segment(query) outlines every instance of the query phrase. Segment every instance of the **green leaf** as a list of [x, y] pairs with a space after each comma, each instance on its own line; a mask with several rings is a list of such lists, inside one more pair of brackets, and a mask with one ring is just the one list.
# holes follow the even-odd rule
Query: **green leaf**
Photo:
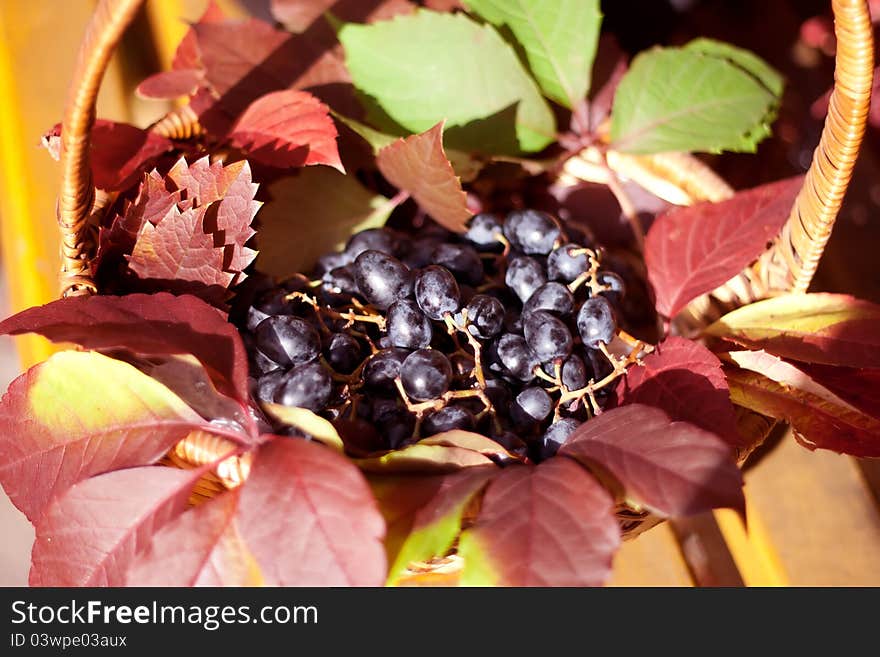
[[590, 88], [592, 68], [596, 52], [602, 16], [598, 0], [466, 0], [467, 8], [499, 28], [507, 26], [524, 49], [531, 71], [546, 96], [558, 103], [571, 109], [586, 96]]
[[750, 51], [736, 47], [730, 44], [706, 38], [697, 38], [684, 45], [684, 49], [727, 60], [755, 78], [769, 91], [775, 96], [781, 96], [784, 85], [783, 77], [759, 57]]
[[346, 62], [356, 88], [365, 95], [370, 122], [389, 132], [422, 132], [446, 118], [448, 144], [455, 148], [492, 154], [540, 151], [555, 139], [555, 122], [552, 112], [532, 79], [520, 63], [514, 51], [490, 25], [480, 25], [463, 14], [442, 14], [421, 9], [414, 14], [368, 25], [347, 24], [338, 33], [345, 50]]
[[410, 563], [444, 556], [460, 532], [464, 513], [471, 500], [501, 470], [494, 466], [480, 466], [466, 469], [445, 477], [432, 498], [415, 514], [411, 529], [389, 569], [388, 583], [393, 585], [403, 575]]
[[612, 114], [611, 136], [613, 148], [627, 153], [644, 154], [672, 151], [695, 151], [718, 152], [725, 150], [754, 152], [758, 143], [771, 132], [769, 126], [775, 117], [781, 83], [769, 67], [753, 55], [720, 43], [703, 40], [683, 48], [656, 48], [638, 55], [616, 91]]

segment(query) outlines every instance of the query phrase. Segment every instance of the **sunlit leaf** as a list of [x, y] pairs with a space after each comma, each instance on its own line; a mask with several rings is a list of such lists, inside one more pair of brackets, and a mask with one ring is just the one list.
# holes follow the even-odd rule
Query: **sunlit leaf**
[[458, 550], [465, 563], [461, 581], [463, 585], [545, 586], [597, 586], [605, 583], [610, 575], [612, 558], [620, 543], [620, 529], [613, 511], [613, 498], [583, 467], [568, 459], [553, 458], [535, 467], [513, 466], [505, 469], [490, 482], [474, 526], [462, 533]]
[[693, 299], [716, 288], [738, 274], [761, 254], [776, 236], [787, 219], [792, 205], [802, 185], [803, 177], [799, 176], [738, 193], [729, 200], [718, 203], [705, 202], [689, 207], [672, 209], [660, 215], [651, 228], [646, 239], [645, 254], [649, 280], [655, 290], [657, 311], [671, 318]]
[[462, 14], [443, 14], [421, 10], [412, 15], [368, 25], [345, 24], [338, 35], [345, 49], [346, 61], [356, 87], [376, 103], [371, 106], [374, 124], [400, 134], [400, 128], [413, 132], [424, 132], [445, 118], [447, 129], [447, 142], [451, 147], [491, 154], [539, 151], [555, 138], [554, 118], [536, 85], [523, 68], [511, 47], [505, 43], [490, 25], [481, 26]]
[[801, 443], [811, 448], [821, 448], [859, 456], [880, 457], [880, 419], [868, 415], [838, 396], [793, 365], [763, 351], [755, 352], [731, 352], [727, 357], [739, 367], [728, 367], [726, 371], [733, 402], [755, 411], [790, 423]]
[[593, 61], [595, 56], [602, 16], [598, 0], [466, 0], [467, 8], [496, 26], [509, 28], [526, 53], [530, 70], [547, 96], [570, 110], [585, 98], [590, 88]]
[[142, 467], [115, 471], [89, 479], [78, 484], [53, 501], [36, 523], [36, 537], [33, 549], [30, 582], [31, 586], [122, 586], [126, 584], [125, 572], [136, 562], [138, 552], [146, 548], [155, 532], [186, 510], [190, 493], [200, 472], [166, 467]]
[[769, 126], [775, 116], [780, 96], [774, 84], [772, 89], [765, 85], [771, 74], [769, 67], [754, 56], [731, 55], [735, 50], [725, 44], [714, 47], [705, 39], [690, 48], [655, 48], [638, 55], [617, 88], [612, 113], [611, 135], [613, 148], [623, 152], [642, 154], [675, 151], [697, 151], [718, 152], [724, 150], [753, 152], [760, 141], [770, 134]]
[[376, 157], [377, 166], [387, 180], [400, 189], [409, 192], [424, 211], [440, 224], [452, 231], [463, 232], [472, 213], [467, 209], [467, 197], [443, 149], [443, 121], [428, 131], [402, 139], [380, 150]]
[[208, 424], [169, 390], [130, 365], [93, 352], [60, 352], [21, 376], [12, 383], [0, 403], [0, 481], [15, 505], [34, 521], [48, 501], [79, 481], [93, 475], [121, 468], [154, 463], [175, 443], [195, 428], [208, 429]]
[[126, 348], [137, 353], [150, 355], [191, 354], [203, 364], [221, 392], [241, 402], [248, 400], [247, 363], [244, 346], [235, 327], [228, 322], [224, 314], [197, 298], [185, 295], [177, 297], [167, 293], [131, 294], [123, 297], [105, 296], [84, 296], [67, 298], [22, 311], [0, 323], [0, 334], [18, 335], [26, 333], [37, 333], [55, 342], [72, 342], [88, 349], [105, 349]]
[[784, 295], [744, 306], [727, 314], [708, 328], [706, 333], [752, 349], [763, 349], [778, 356], [812, 363], [862, 368], [880, 368], [880, 306], [848, 295], [824, 293]]
[[641, 366], [628, 368], [626, 377], [622, 378], [617, 388], [618, 404], [638, 403], [660, 408], [674, 420], [686, 421], [718, 435], [731, 445], [744, 446], [748, 443], [738, 433], [736, 427], [736, 416], [720, 361], [712, 352], [697, 342], [674, 336], [668, 338], [658, 345], [653, 353], [642, 359]]
[[574, 458], [585, 464], [596, 463], [611, 473], [624, 487], [628, 499], [666, 516], [684, 516], [697, 514], [715, 508], [732, 508], [745, 515], [745, 503], [742, 490], [742, 476], [734, 461], [732, 449], [717, 435], [687, 422], [673, 421], [662, 410], [639, 404], [628, 404], [605, 412], [580, 426], [562, 448], [560, 454]]
[[319, 164], [326, 164], [343, 172], [336, 143], [337, 131], [326, 106], [308, 92], [293, 90], [283, 90], [264, 95], [249, 106], [238, 119], [229, 137], [232, 145], [246, 152], [248, 157], [271, 166], [285, 168]]
[[386, 559], [382, 541], [386, 528], [363, 476], [349, 461], [326, 447], [298, 439], [276, 438], [261, 448], [240, 494], [236, 523], [241, 537], [258, 563], [266, 583], [283, 586], [378, 586], [384, 582], [386, 575]]

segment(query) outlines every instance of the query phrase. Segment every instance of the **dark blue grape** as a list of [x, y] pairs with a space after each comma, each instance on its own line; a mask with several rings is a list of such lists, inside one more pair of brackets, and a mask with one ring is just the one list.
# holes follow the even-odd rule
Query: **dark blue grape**
[[417, 239], [410, 243], [406, 253], [402, 259], [405, 264], [412, 269], [418, 269], [434, 263], [432, 257], [434, 250], [441, 241], [438, 237], [426, 237]]
[[271, 360], [283, 366], [293, 366], [309, 362], [315, 359], [320, 352], [320, 339], [316, 330], [304, 320], [288, 315], [279, 315], [263, 320], [257, 327], [255, 333], [255, 342], [258, 349]]
[[586, 366], [583, 360], [578, 355], [574, 354], [565, 359], [562, 369], [562, 383], [570, 390], [577, 390], [586, 386], [589, 380], [589, 374]]
[[535, 291], [524, 305], [522, 314], [527, 315], [539, 310], [543, 310], [555, 313], [562, 316], [570, 315], [574, 308], [574, 298], [572, 294], [566, 286], [560, 283], [551, 281], [543, 285]]
[[325, 349], [325, 357], [330, 366], [337, 372], [348, 374], [352, 373], [364, 361], [364, 355], [361, 343], [354, 337], [345, 333], [334, 333], [330, 338]]
[[399, 374], [401, 365], [410, 352], [402, 348], [391, 347], [382, 350], [373, 355], [364, 367], [363, 376], [364, 383], [374, 392], [381, 393], [393, 393], [397, 391], [394, 381]]
[[467, 245], [444, 242], [437, 245], [431, 255], [432, 263], [445, 267], [461, 282], [475, 285], [480, 283], [484, 275], [482, 260], [476, 250]]
[[505, 283], [517, 296], [524, 304], [535, 291], [547, 282], [545, 267], [537, 259], [526, 256], [513, 257], [509, 262], [505, 276]]
[[406, 298], [412, 290], [412, 279], [409, 269], [401, 262], [394, 257], [375, 250], [366, 250], [358, 255], [353, 266], [356, 280], [359, 291], [368, 302], [381, 310], [385, 310], [393, 303], [399, 299]]
[[523, 337], [518, 335], [508, 333], [501, 336], [493, 346], [491, 354], [497, 362], [502, 372], [522, 381], [526, 382], [534, 379], [534, 370], [540, 363], [539, 358], [529, 346]]
[[544, 433], [541, 439], [540, 455], [542, 459], [550, 458], [556, 454], [558, 450], [571, 436], [581, 423], [571, 418], [562, 418], [549, 426]]
[[286, 373], [275, 393], [275, 401], [286, 406], [304, 408], [314, 411], [323, 410], [330, 398], [332, 391], [332, 379], [326, 369], [317, 363], [309, 363], [295, 368]]
[[573, 344], [573, 338], [567, 325], [549, 312], [541, 310], [525, 316], [524, 323], [524, 336], [527, 343], [542, 362], [566, 358], [570, 355]]
[[507, 310], [504, 317], [504, 331], [508, 333], [513, 333], [522, 335], [523, 331], [522, 315], [521, 312], [512, 308]]
[[415, 349], [426, 347], [430, 345], [433, 335], [432, 323], [421, 310], [417, 303], [406, 298], [393, 303], [389, 308], [386, 317], [386, 328], [390, 341], [393, 346]]
[[460, 309], [460, 290], [457, 282], [451, 272], [444, 267], [437, 265], [431, 265], [417, 272], [414, 285], [415, 298], [420, 308], [432, 320], [442, 320], [447, 313], [453, 314]]
[[613, 310], [607, 298], [598, 296], [586, 300], [579, 311], [577, 319], [577, 327], [584, 345], [589, 348], [594, 349], [598, 348], [599, 343], [610, 343], [616, 333], [616, 323]]
[[348, 241], [344, 250], [344, 255], [351, 261], [355, 260], [359, 255], [365, 251], [370, 250], [378, 251], [387, 255], [396, 255], [399, 247], [400, 237], [388, 228], [376, 228], [374, 229], [368, 229], [352, 235]]
[[399, 399], [377, 399], [372, 402], [371, 413], [371, 420], [389, 449], [397, 449], [404, 445], [412, 437], [415, 427], [415, 417], [404, 407]]
[[256, 399], [261, 402], [274, 402], [276, 393], [287, 374], [286, 370], [276, 369], [276, 370], [266, 373], [256, 379], [253, 394]]
[[293, 303], [285, 298], [289, 294], [286, 290], [277, 288], [264, 292], [258, 296], [247, 310], [246, 319], [246, 325], [249, 330], [254, 331], [261, 322], [269, 317], [276, 315], [289, 315], [293, 314], [295, 307]]
[[428, 436], [454, 430], [472, 430], [475, 425], [475, 420], [473, 414], [461, 405], [450, 405], [428, 415], [423, 422], [423, 435]]
[[431, 349], [420, 349], [410, 354], [404, 361], [400, 368], [400, 377], [405, 391], [410, 398], [417, 401], [424, 401], [436, 399], [448, 391], [452, 376], [452, 367], [447, 357], [441, 352]]
[[547, 262], [547, 274], [550, 279], [559, 281], [572, 282], [582, 274], [588, 271], [590, 267], [589, 261], [586, 254], [571, 255], [570, 252], [576, 250], [584, 248], [577, 244], [566, 244], [553, 250], [548, 257]]
[[542, 388], [535, 386], [530, 386], [522, 390], [516, 397], [515, 403], [517, 408], [531, 420], [538, 422], [542, 421], [551, 413], [553, 406], [553, 402], [549, 394]]
[[342, 267], [350, 264], [353, 259], [348, 257], [343, 253], [332, 252], [319, 257], [317, 262], [316, 269], [317, 273], [321, 275], [338, 267]]
[[509, 385], [506, 382], [499, 379], [488, 379], [487, 377], [485, 392], [493, 406], [497, 408], [506, 408], [511, 400], [511, 393]]
[[480, 247], [492, 247], [502, 245], [498, 238], [503, 235], [502, 225], [498, 218], [493, 215], [486, 213], [481, 213], [472, 217], [469, 222], [467, 230], [464, 235], [465, 239]]
[[476, 294], [467, 305], [468, 330], [477, 337], [485, 339], [493, 337], [499, 333], [503, 327], [505, 311], [503, 304], [495, 297], [481, 294]]
[[[563, 384], [570, 390], [574, 390], [582, 388], [588, 383], [591, 375], [592, 369], [587, 366], [582, 358], [576, 354], [571, 354], [564, 362], [561, 367], [561, 376]], [[542, 368], [550, 377], [555, 377], [556, 373], [556, 368], [553, 362], [542, 363]]]
[[332, 293], [354, 295], [359, 293], [359, 291], [353, 268], [349, 266], [338, 267], [326, 272], [322, 276], [322, 287]]
[[560, 237], [561, 231], [554, 219], [545, 213], [534, 210], [520, 210], [509, 213], [504, 222], [503, 228], [504, 234], [513, 247], [527, 254], [535, 254], [546, 255], [553, 249]]

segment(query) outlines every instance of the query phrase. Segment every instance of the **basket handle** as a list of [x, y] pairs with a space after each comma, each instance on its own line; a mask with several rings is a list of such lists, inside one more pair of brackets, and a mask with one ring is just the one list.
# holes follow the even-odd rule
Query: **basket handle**
[[90, 167], [90, 134], [95, 121], [96, 102], [99, 88], [110, 59], [124, 31], [133, 19], [144, 0], [101, 0], [90, 20], [86, 34], [80, 47], [66, 102], [61, 135], [61, 188], [58, 204], [58, 218], [61, 234], [61, 296], [71, 296], [96, 293], [96, 287], [92, 276], [90, 259], [94, 248], [89, 235], [88, 219], [92, 209], [95, 194]]
[[832, 0], [837, 44], [834, 85], [822, 134], [803, 185], [786, 224], [774, 244], [757, 264], [770, 289], [806, 292], [815, 273], [842, 203], [864, 135], [872, 89], [874, 61], [873, 29], [867, 0]]

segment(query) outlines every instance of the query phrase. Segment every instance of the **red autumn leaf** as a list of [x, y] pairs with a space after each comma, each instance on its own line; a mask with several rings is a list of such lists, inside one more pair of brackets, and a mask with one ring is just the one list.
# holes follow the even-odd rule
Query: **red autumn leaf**
[[137, 553], [146, 548], [155, 532], [172, 519], [186, 510], [191, 489], [201, 472], [167, 467], [139, 467], [112, 472], [81, 482], [53, 501], [36, 524], [36, 533], [29, 581], [32, 586], [124, 586], [126, 570], [136, 561]]
[[264, 584], [259, 567], [238, 532], [235, 523], [239, 495], [238, 490], [227, 492], [180, 515], [160, 529], [152, 538], [148, 548], [139, 554], [125, 577], [125, 586], [255, 586]]
[[880, 305], [842, 294], [812, 293], [783, 295], [744, 306], [729, 313], [706, 329], [706, 333], [752, 349], [762, 349], [780, 357], [812, 363], [859, 368], [880, 368]]
[[411, 195], [426, 213], [445, 227], [453, 231], [462, 232], [472, 214], [468, 208], [466, 195], [462, 189], [460, 180], [456, 175], [443, 149], [442, 136], [444, 121], [420, 134], [401, 139], [380, 150], [376, 157], [377, 166], [388, 181]]
[[28, 333], [37, 333], [55, 342], [71, 342], [88, 349], [108, 349], [125, 348], [137, 353], [157, 355], [174, 354], [192, 354], [205, 366], [220, 392], [242, 403], [248, 401], [247, 358], [243, 344], [234, 326], [227, 322], [223, 313], [193, 296], [176, 296], [166, 293], [134, 294], [123, 296], [86, 296], [61, 299], [39, 307], [30, 308], [0, 322], [0, 334], [17, 335]]
[[[128, 262], [129, 269], [143, 279], [163, 282], [165, 288], [183, 292], [200, 292], [205, 289], [211, 297], [222, 297], [225, 289], [244, 279], [243, 269], [256, 257], [256, 251], [244, 246], [255, 232], [250, 225], [261, 204], [254, 200], [257, 187], [252, 181], [249, 164], [244, 160], [225, 166], [221, 163], [211, 163], [206, 156], [190, 165], [182, 157], [165, 177], [165, 186], [174, 185], [180, 190], [179, 201], [163, 216], [155, 215], [142, 223]], [[149, 182], [142, 190], [163, 197], [168, 193]], [[120, 229], [127, 235], [137, 219], [123, 217]], [[136, 215], [139, 205], [135, 204], [128, 210]], [[107, 240], [112, 239], [112, 228]], [[105, 240], [105, 248], [111, 248]]]
[[765, 352], [740, 351], [728, 354], [727, 359], [739, 366], [726, 368], [733, 401], [742, 406], [789, 423], [802, 444], [811, 449], [821, 448], [857, 456], [880, 457], [880, 419], [868, 415], [835, 394], [792, 364]]
[[246, 152], [249, 157], [270, 166], [285, 168], [319, 164], [325, 164], [344, 172], [337, 148], [337, 130], [326, 106], [308, 92], [293, 90], [283, 90], [264, 95], [249, 106], [237, 121], [229, 137], [232, 145]]
[[797, 362], [792, 364], [812, 379], [845, 401], [867, 414], [875, 418], [880, 418], [880, 369], [863, 369]]
[[180, 190], [168, 190], [161, 175], [154, 170], [145, 176], [136, 196], [133, 200], [126, 200], [119, 212], [109, 222], [109, 227], [101, 227], [99, 233], [99, 247], [97, 257], [98, 264], [109, 255], [130, 253], [134, 246], [137, 236], [146, 221], [158, 222], [176, 205], [181, 202]]
[[605, 412], [580, 426], [559, 452], [585, 464], [596, 463], [609, 472], [624, 486], [628, 498], [662, 515], [672, 517], [693, 515], [716, 508], [731, 508], [745, 514], [745, 503], [742, 490], [742, 476], [734, 461], [732, 449], [716, 435], [687, 422], [673, 421], [662, 410], [639, 404], [628, 404]]
[[241, 490], [236, 522], [240, 535], [257, 561], [267, 583], [282, 586], [379, 586], [385, 581], [386, 559], [382, 541], [385, 533], [384, 523], [364, 477], [351, 462], [329, 449], [300, 440], [281, 437], [260, 448], [248, 478]]
[[617, 397], [620, 405], [638, 403], [663, 409], [673, 420], [686, 421], [718, 435], [731, 445], [744, 447], [748, 444], [739, 434], [736, 427], [736, 416], [720, 361], [713, 353], [698, 343], [673, 335], [657, 346], [656, 351], [643, 359], [641, 367], [631, 367], [617, 386]]
[[205, 82], [197, 99], [193, 101], [193, 107], [206, 127], [219, 135], [254, 101], [269, 92], [284, 89], [302, 89], [325, 85], [351, 82], [332, 29], [327, 23], [300, 35], [289, 34], [257, 19], [244, 21], [225, 21], [221, 23], [197, 23], [191, 26], [198, 44]]
[[[137, 93], [145, 97], [171, 100], [192, 93], [195, 89], [180, 92], [188, 76], [196, 79], [196, 87], [202, 80], [202, 73], [201, 52], [194, 30], [190, 27], [179, 44], [172, 61], [172, 70], [160, 72], [144, 80], [137, 88]], [[214, 0], [209, 0], [206, 10], [197, 23], [222, 23], [228, 19]]]
[[474, 526], [462, 533], [458, 550], [465, 563], [461, 584], [517, 586], [596, 586], [604, 584], [610, 576], [613, 555], [620, 544], [620, 528], [613, 511], [614, 503], [609, 493], [581, 466], [567, 459], [553, 458], [535, 467], [517, 466], [506, 468], [490, 483]]
[[199, 69], [182, 69], [178, 70], [165, 71], [152, 75], [140, 83], [136, 89], [136, 93], [143, 98], [154, 99], [174, 99], [192, 94], [196, 92], [203, 80], [203, 72]]
[[371, 22], [389, 19], [397, 15], [408, 14], [414, 10], [413, 4], [406, 0], [271, 0], [270, 9], [273, 17], [293, 33], [300, 33], [308, 29], [326, 13], [330, 12], [334, 18], [344, 22]]
[[663, 316], [672, 317], [690, 301], [726, 282], [759, 256], [780, 230], [802, 185], [803, 177], [799, 176], [738, 193], [729, 200], [718, 203], [701, 203], [685, 208], [677, 208], [659, 216], [650, 229], [646, 240], [645, 255], [649, 278], [656, 295], [656, 308]]
[[157, 225], [147, 221], [142, 228], [129, 260], [129, 268], [142, 279], [153, 279], [168, 283], [181, 282], [202, 284], [209, 288], [215, 287], [225, 289], [231, 285], [235, 275], [224, 271], [224, 247], [215, 247], [212, 233], [206, 232], [205, 221], [207, 207], [193, 208], [182, 212], [175, 206]]
[[[161, 155], [172, 150], [173, 145], [171, 141], [152, 132], [123, 123], [99, 119], [92, 128], [90, 140], [90, 163], [95, 187], [109, 191], [116, 191], [128, 188], [139, 178], [143, 170], [152, 166]], [[43, 143], [57, 160], [60, 155], [60, 142], [61, 126], [59, 124], [43, 136]]]
[[215, 243], [222, 242], [224, 246], [224, 271], [235, 274], [235, 284], [240, 283], [245, 277], [243, 270], [256, 258], [257, 252], [245, 245], [255, 233], [251, 225], [262, 204], [254, 199], [259, 185], [253, 182], [250, 165], [243, 160], [225, 165], [220, 162], [211, 163], [208, 157], [204, 157], [189, 165], [182, 157], [169, 172], [167, 177], [180, 189], [185, 191], [186, 200], [181, 202], [182, 208], [207, 205], [219, 201], [218, 205], [209, 211], [214, 233]]

